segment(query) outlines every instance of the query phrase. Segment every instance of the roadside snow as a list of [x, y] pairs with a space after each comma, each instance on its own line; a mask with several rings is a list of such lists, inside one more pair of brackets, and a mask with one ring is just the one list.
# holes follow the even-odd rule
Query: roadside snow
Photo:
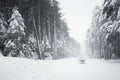
[[77, 58], [71, 58], [56, 60], [35, 60], [19, 58], [10, 58], [0, 57], [0, 80], [120, 80], [120, 64], [118, 60], [118, 62], [114, 61], [108, 61], [100, 60], [88, 59], [86, 60], [86, 64], [79, 64], [79, 59]]

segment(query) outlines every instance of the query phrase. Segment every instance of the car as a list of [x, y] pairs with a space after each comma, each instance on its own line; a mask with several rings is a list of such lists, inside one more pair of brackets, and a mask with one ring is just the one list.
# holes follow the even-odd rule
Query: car
[[80, 58], [79, 61], [80, 64], [85, 64], [86, 63], [86, 59], [82, 58]]

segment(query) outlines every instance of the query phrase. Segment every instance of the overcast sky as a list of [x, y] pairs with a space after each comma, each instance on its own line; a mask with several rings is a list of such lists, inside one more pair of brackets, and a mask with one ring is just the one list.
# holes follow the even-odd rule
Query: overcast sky
[[84, 42], [86, 33], [87, 30], [90, 25], [92, 16], [92, 12], [95, 6], [100, 5], [102, 5], [102, 0], [57, 0], [61, 3], [60, 5], [62, 9], [62, 12], [65, 13], [64, 18], [65, 18], [69, 28], [70, 28], [70, 35], [74, 38], [79, 42], [82, 44]]

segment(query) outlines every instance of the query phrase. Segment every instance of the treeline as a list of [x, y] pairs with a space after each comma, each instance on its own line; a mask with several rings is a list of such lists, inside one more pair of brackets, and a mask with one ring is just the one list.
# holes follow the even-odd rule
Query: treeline
[[90, 49], [87, 51], [91, 52], [89, 54], [90, 57], [101, 58], [99, 59], [103, 58], [107, 60], [112, 59], [116, 59], [120, 58], [120, 1], [118, 0], [104, 0], [104, 2], [102, 6], [102, 7], [97, 6], [94, 10], [93, 13], [93, 18], [92, 22], [91, 27], [88, 31], [87, 40], [88, 49]]
[[[4, 56], [23, 57], [39, 59], [53, 59], [64, 58], [69, 56], [73, 56], [77, 54], [80, 54], [80, 44], [70, 38], [69, 34], [69, 30], [65, 20], [62, 19], [62, 15], [60, 11], [59, 2], [55, 0], [0, 0], [0, 44], [1, 52]], [[77, 53], [72, 52], [73, 48]], [[74, 42], [76, 45], [76, 43], [79, 45], [75, 46], [74, 47]], [[71, 48], [72, 45], [72, 50]]]

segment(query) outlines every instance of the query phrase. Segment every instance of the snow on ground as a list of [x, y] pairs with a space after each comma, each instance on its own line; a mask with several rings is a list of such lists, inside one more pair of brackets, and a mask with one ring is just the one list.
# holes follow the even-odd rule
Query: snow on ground
[[88, 59], [86, 60], [86, 64], [79, 64], [79, 62], [78, 58], [69, 58], [57, 60], [35, 60], [19, 58], [10, 58], [0, 57], [0, 80], [120, 80], [120, 62], [118, 61], [108, 61], [100, 60]]

